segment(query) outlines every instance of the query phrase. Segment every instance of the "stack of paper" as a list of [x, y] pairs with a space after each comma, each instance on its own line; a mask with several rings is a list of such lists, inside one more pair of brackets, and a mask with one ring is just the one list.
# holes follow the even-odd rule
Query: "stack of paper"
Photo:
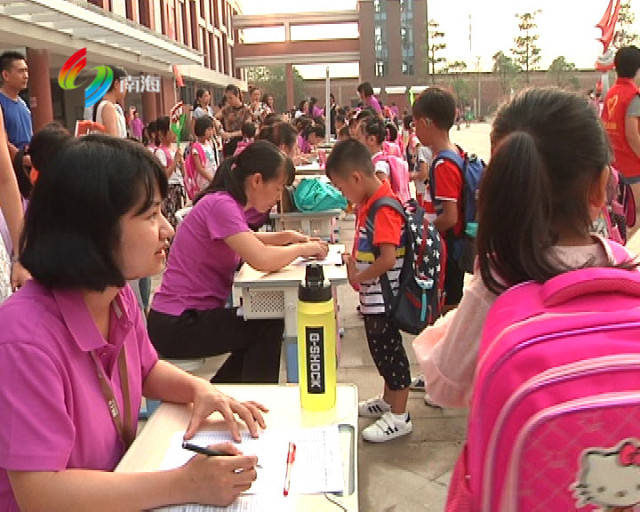
[[[288, 430], [266, 430], [255, 440], [247, 433], [243, 433], [242, 440], [237, 446], [246, 455], [256, 455], [261, 468], [256, 468], [257, 478], [250, 489], [231, 506], [224, 508], [189, 505], [177, 506], [159, 509], [174, 512], [226, 511], [243, 512], [251, 512], [261, 510], [286, 510], [296, 502], [291, 496], [297, 494], [311, 494], [343, 491], [344, 481], [338, 426], [334, 425], [328, 427]], [[184, 464], [194, 456], [192, 452], [185, 450], [181, 446], [184, 432], [176, 432], [172, 437], [170, 446], [160, 469], [172, 469]], [[232, 440], [228, 431], [204, 431], [198, 433], [190, 442], [202, 446], [207, 446]], [[296, 443], [296, 457], [292, 468], [289, 498], [283, 497], [286, 468], [286, 462], [289, 442]]]

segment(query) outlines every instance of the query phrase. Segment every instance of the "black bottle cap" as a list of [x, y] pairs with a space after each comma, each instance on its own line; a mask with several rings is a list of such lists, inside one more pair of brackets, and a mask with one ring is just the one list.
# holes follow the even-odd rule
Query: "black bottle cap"
[[320, 264], [309, 264], [306, 266], [305, 279], [299, 286], [299, 290], [298, 297], [300, 301], [315, 303], [325, 302], [332, 299], [331, 287], [328, 282], [325, 282], [323, 268]]

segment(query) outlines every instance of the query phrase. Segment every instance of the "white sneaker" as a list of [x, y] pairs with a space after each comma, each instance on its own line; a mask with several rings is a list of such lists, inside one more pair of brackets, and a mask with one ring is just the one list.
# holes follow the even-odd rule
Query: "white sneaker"
[[408, 412], [405, 421], [397, 421], [391, 412], [386, 412], [376, 421], [367, 427], [362, 432], [362, 436], [364, 440], [378, 443], [388, 441], [412, 432], [412, 423]]
[[425, 404], [431, 407], [437, 408], [441, 408], [443, 407], [434, 401], [433, 400], [428, 393], [425, 393], [424, 396], [424, 400]]
[[381, 396], [376, 397], [363, 401], [359, 402], [358, 407], [358, 412], [359, 416], [366, 417], [379, 418], [385, 413], [391, 411], [391, 406], [383, 400]]

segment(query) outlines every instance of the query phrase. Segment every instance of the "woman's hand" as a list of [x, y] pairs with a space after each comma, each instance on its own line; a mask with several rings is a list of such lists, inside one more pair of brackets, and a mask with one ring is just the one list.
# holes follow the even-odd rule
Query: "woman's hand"
[[329, 248], [328, 247], [328, 243], [323, 241], [311, 241], [301, 244], [303, 252], [302, 252], [301, 256], [309, 258], [323, 259], [327, 256]]
[[226, 452], [230, 456], [216, 456], [196, 455], [186, 464], [182, 468], [185, 484], [191, 491], [192, 500], [199, 503], [220, 506], [226, 506], [230, 504], [237, 498], [239, 494], [249, 489], [258, 476], [255, 467], [258, 461], [256, 456], [243, 456], [239, 450], [230, 443], [209, 446], [210, 449]]
[[312, 240], [309, 236], [303, 234], [297, 231], [289, 230], [285, 230], [287, 231], [283, 232], [287, 234], [287, 244], [304, 243], [308, 242]]
[[32, 278], [30, 274], [22, 265], [19, 261], [13, 263], [11, 270], [11, 282], [12, 290], [15, 291], [24, 285], [28, 280]]
[[252, 437], [258, 437], [258, 426], [264, 429], [266, 425], [261, 412], [268, 412], [267, 408], [261, 404], [252, 401], [246, 402], [240, 402], [216, 389], [213, 385], [203, 381], [203, 386], [199, 387], [195, 394], [192, 415], [184, 439], [191, 439], [199, 429], [203, 421], [216, 411], [222, 415], [229, 430], [234, 440], [238, 442], [241, 440], [238, 422], [233, 414], [237, 414], [246, 424]]

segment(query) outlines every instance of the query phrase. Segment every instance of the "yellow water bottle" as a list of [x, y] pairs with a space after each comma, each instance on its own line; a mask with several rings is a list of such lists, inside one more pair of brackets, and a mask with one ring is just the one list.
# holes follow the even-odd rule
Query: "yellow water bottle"
[[317, 264], [309, 264], [306, 268], [305, 280], [299, 285], [298, 302], [298, 360], [300, 397], [302, 408], [307, 410], [318, 411], [334, 408], [336, 399], [336, 322], [333, 298], [330, 283], [325, 280], [322, 266]]

